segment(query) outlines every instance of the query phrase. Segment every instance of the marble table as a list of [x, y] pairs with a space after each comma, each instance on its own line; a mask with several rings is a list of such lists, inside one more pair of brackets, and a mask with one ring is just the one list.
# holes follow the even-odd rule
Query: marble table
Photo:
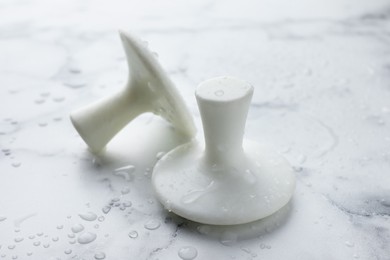
[[[387, 0], [365, 1], [342, 0], [316, 1], [301, 0], [225, 1], [208, 0], [192, 1], [164, 1], [17, 0], [0, 2], [0, 259], [215, 259], [390, 259], [390, 4]], [[297, 180], [296, 192], [291, 202], [272, 217], [246, 225], [231, 227], [216, 227], [189, 222], [165, 210], [154, 197], [150, 182], [153, 166], [160, 156], [184, 141], [169, 124], [152, 114], [145, 114], [129, 125], [109, 144], [105, 153], [99, 156], [92, 155], [71, 125], [68, 115], [72, 110], [120, 89], [126, 81], [127, 67], [117, 29], [128, 30], [147, 40], [188, 104], [201, 134], [201, 126], [193, 90], [202, 80], [221, 75], [231, 75], [247, 80], [256, 87], [246, 127], [246, 136], [256, 141], [266, 143], [286, 157], [294, 167]]]

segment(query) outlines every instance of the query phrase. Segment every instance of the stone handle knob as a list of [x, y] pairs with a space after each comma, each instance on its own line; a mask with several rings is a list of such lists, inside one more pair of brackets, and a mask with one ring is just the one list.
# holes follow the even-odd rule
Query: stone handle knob
[[242, 159], [243, 148], [242, 146], [246, 120], [251, 99], [253, 95], [253, 87], [247, 82], [237, 79], [229, 77], [221, 77], [208, 80], [200, 84], [195, 92], [201, 116], [203, 125], [205, 141], [205, 162], [212, 164], [222, 164], [226, 165]]

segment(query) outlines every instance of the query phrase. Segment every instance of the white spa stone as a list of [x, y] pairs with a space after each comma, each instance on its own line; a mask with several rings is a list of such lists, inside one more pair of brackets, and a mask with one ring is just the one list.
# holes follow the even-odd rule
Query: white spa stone
[[188, 219], [201, 223], [217, 225], [230, 225], [247, 223], [264, 218], [274, 213], [286, 205], [292, 196], [295, 186], [295, 178], [292, 168], [284, 158], [270, 149], [258, 143], [243, 139], [246, 119], [254, 88], [249, 84], [241, 80], [229, 77], [220, 77], [205, 81], [199, 85], [196, 91], [196, 96], [203, 124], [205, 142], [193, 141], [175, 148], [164, 156], [155, 166], [152, 178], [153, 187], [159, 200], [168, 210]]
[[131, 121], [142, 113], [151, 112], [164, 118], [171, 123], [180, 132], [189, 138], [193, 136], [196, 132], [192, 117], [189, 112], [182, 98], [176, 89], [173, 83], [168, 77], [154, 56], [141, 41], [129, 34], [124, 32], [120, 32], [120, 36], [126, 53], [129, 70], [128, 82], [123, 90], [111, 96], [105, 98], [72, 112], [70, 117], [73, 124], [80, 135], [87, 144], [92, 152], [99, 153], [113, 137], [125, 126]]

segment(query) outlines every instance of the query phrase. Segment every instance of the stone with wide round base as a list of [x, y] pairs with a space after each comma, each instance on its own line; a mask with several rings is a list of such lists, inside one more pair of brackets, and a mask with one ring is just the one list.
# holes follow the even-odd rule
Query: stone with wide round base
[[193, 141], [178, 147], [166, 154], [156, 165], [153, 172], [152, 183], [157, 197], [167, 209], [183, 217], [201, 223], [217, 225], [230, 225], [248, 223], [269, 216], [287, 204], [293, 194], [295, 186], [295, 176], [288, 162], [280, 155], [260, 144], [243, 139], [243, 135], [246, 117], [253, 89], [250, 85], [237, 79], [224, 77], [210, 80], [203, 83], [198, 87], [196, 94], [201, 113], [204, 130], [205, 142]]

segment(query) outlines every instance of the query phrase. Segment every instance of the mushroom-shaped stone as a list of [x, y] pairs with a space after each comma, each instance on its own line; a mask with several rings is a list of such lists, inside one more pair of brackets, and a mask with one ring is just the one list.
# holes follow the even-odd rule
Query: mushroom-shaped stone
[[202, 120], [204, 131], [204, 142], [195, 140], [174, 149], [161, 158], [154, 168], [152, 179], [152, 184], [158, 199], [169, 210], [183, 217], [198, 222], [216, 225], [228, 225], [248, 223], [268, 216], [282, 208], [291, 199], [295, 186], [295, 177], [290, 165], [281, 155], [262, 145], [248, 140], [243, 140], [246, 118], [254, 89], [251, 85], [241, 80], [229, 77], [221, 77], [208, 80], [200, 84], [195, 92]]
[[186, 136], [191, 138], [196, 132], [192, 117], [189, 112], [182, 98], [175, 87], [173, 83], [168, 77], [154, 56], [141, 41], [129, 34], [124, 32], [120, 32], [122, 43], [126, 53], [129, 70], [129, 74], [128, 81], [124, 89], [118, 93], [81, 108], [71, 113], [71, 120], [74, 126], [80, 135], [87, 144], [92, 152], [99, 153], [106, 145], [122, 128], [139, 115], [146, 112], [152, 112], [163, 117], [168, 121], [180, 132]]

